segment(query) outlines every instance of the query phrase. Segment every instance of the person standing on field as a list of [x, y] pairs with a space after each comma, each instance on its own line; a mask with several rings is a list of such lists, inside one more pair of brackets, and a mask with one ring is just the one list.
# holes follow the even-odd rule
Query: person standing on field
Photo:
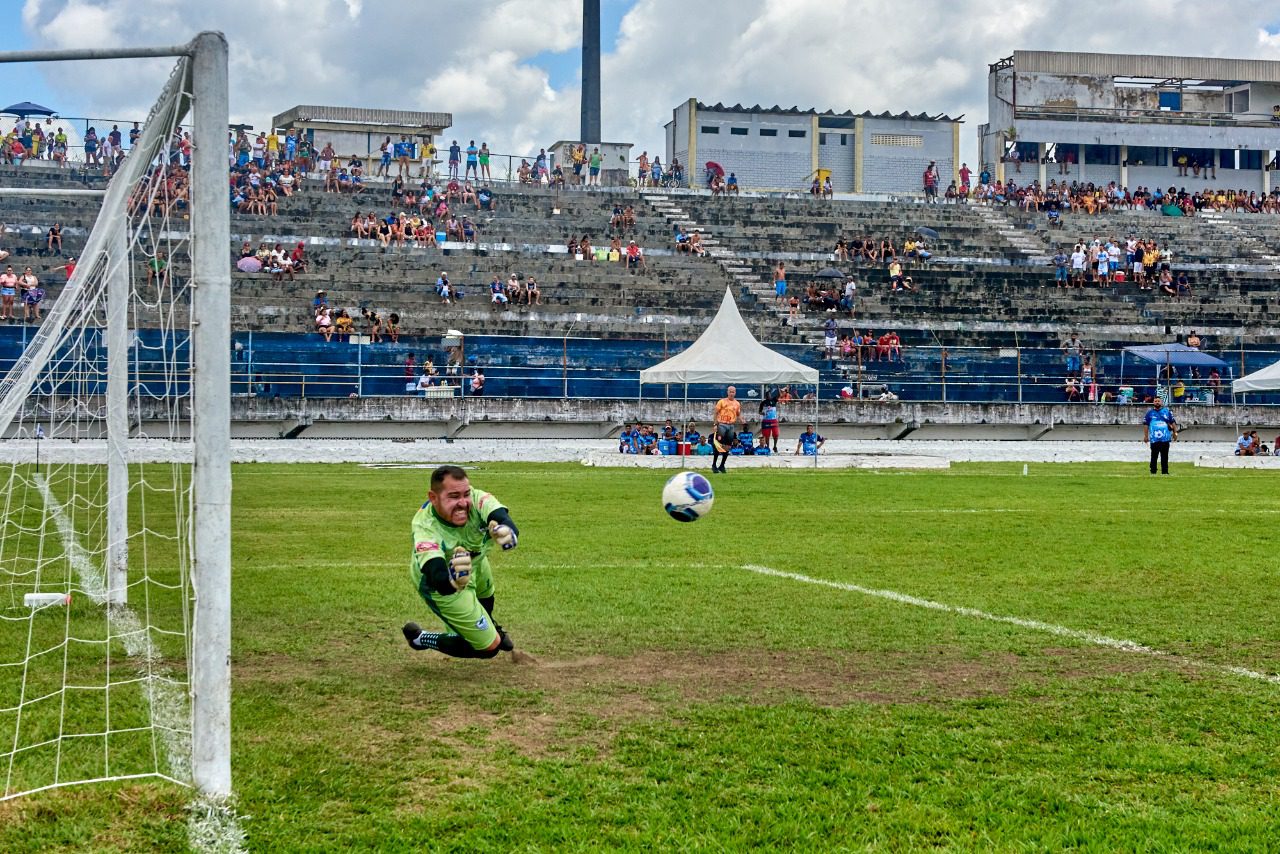
[[416, 622], [406, 622], [401, 631], [413, 650], [434, 650], [456, 658], [493, 658], [501, 651], [510, 651], [514, 662], [531, 661], [531, 656], [516, 650], [508, 634], [494, 620], [495, 586], [487, 555], [495, 543], [505, 551], [516, 548], [518, 531], [506, 508], [495, 496], [472, 487], [463, 468], [445, 464], [432, 472], [427, 500], [411, 522], [414, 544], [409, 575], [419, 595], [446, 626], [446, 632], [425, 632]]
[[1144, 440], [1150, 447], [1150, 474], [1157, 475], [1157, 462], [1160, 462], [1160, 473], [1168, 475], [1168, 460], [1170, 443], [1177, 438], [1177, 425], [1176, 420], [1171, 412], [1158, 397], [1153, 399], [1145, 416], [1143, 430]]
[[725, 465], [737, 431], [737, 426], [741, 420], [741, 405], [736, 399], [736, 388], [728, 385], [725, 396], [716, 403], [713, 418], [714, 423], [712, 472], [726, 473]]

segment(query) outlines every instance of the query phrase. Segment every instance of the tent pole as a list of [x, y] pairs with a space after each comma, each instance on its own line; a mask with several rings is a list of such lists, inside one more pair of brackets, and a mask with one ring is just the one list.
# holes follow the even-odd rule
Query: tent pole
[[684, 385], [684, 403], [683, 410], [685, 414], [685, 430], [682, 431], [682, 436], [684, 440], [680, 443], [681, 459], [681, 466], [682, 470], [687, 468], [686, 451], [688, 444], [687, 427], [690, 422], [689, 414], [688, 393], [688, 385], [686, 381]]

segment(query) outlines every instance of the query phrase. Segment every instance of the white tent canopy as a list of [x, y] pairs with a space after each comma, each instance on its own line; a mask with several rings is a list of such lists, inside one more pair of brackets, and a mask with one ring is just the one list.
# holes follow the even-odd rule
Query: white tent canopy
[[1236, 394], [1251, 392], [1263, 392], [1280, 390], [1280, 360], [1266, 367], [1233, 381], [1232, 392]]
[[683, 384], [737, 382], [748, 384], [803, 383], [818, 384], [819, 371], [777, 353], [757, 341], [744, 322], [737, 308], [730, 289], [727, 289], [718, 312], [702, 335], [686, 350], [640, 373], [640, 384]]

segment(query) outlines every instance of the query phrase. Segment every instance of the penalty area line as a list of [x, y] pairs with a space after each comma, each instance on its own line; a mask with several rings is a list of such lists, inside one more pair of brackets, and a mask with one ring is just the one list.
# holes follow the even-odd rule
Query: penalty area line
[[849, 583], [817, 578], [758, 565], [741, 565], [742, 569], [762, 575], [786, 579], [860, 594], [925, 609], [1024, 628], [1119, 651], [1162, 659], [1203, 670], [1250, 679], [1280, 686], [1280, 675], [1262, 672], [1241, 667], [1213, 663], [1154, 648], [1134, 641], [1039, 621], [986, 612], [978, 609], [939, 602], [885, 589], [871, 588]]

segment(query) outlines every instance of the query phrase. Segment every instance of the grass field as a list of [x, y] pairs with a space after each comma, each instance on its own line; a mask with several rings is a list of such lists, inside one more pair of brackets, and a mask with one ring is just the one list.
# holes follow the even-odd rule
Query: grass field
[[[1062, 465], [962, 464], [946, 472], [734, 471], [716, 478], [716, 509], [692, 526], [669, 521], [658, 506], [664, 472], [524, 464], [483, 464], [471, 479], [509, 504], [522, 532], [518, 550], [494, 556], [498, 619], [542, 665], [463, 661], [408, 650], [398, 630], [407, 618], [435, 625], [408, 582], [409, 520], [426, 493], [427, 470], [245, 464], [235, 468], [234, 613], [234, 778], [251, 851], [591, 850], [795, 848], [817, 850], [1275, 850], [1280, 838], [1280, 685], [1227, 670], [1280, 673], [1280, 613], [1274, 603], [1280, 495], [1268, 473], [1205, 471], [1177, 465], [1169, 478], [1153, 478], [1137, 463]], [[0, 804], [0, 851], [183, 850], [188, 790], [161, 782], [68, 788]], [[754, 566], [976, 610], [960, 613], [747, 569]], [[1146, 645], [1168, 656], [1103, 646], [1086, 636], [986, 619], [978, 611]]]

